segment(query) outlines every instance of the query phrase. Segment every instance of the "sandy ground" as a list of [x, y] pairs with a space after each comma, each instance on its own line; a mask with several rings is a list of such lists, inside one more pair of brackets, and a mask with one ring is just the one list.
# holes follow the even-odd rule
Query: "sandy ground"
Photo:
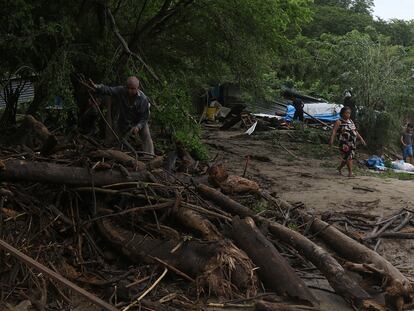
[[[307, 209], [312, 210], [317, 214], [333, 211], [359, 211], [370, 215], [386, 216], [399, 211], [403, 208], [414, 208], [414, 180], [399, 180], [395, 178], [384, 178], [379, 175], [370, 176], [361, 168], [357, 169], [355, 178], [339, 176], [335, 168], [338, 164], [339, 158], [335, 151], [327, 152], [325, 157], [323, 150], [316, 150], [317, 157], [302, 152], [305, 144], [286, 141], [281, 142], [286, 148], [281, 147], [277, 139], [263, 139], [262, 134], [248, 136], [239, 131], [230, 131], [224, 132], [210, 129], [205, 131], [203, 139], [208, 146], [211, 155], [217, 155], [217, 160], [223, 162], [231, 173], [242, 176], [247, 155], [253, 156], [247, 170], [247, 177], [259, 182], [262, 187], [276, 193], [282, 198], [291, 202], [304, 202]], [[377, 251], [389, 260], [408, 276], [414, 280], [414, 241], [408, 240], [383, 240]], [[309, 142], [310, 148], [319, 148]], [[339, 304], [334, 310], [340, 310]]]

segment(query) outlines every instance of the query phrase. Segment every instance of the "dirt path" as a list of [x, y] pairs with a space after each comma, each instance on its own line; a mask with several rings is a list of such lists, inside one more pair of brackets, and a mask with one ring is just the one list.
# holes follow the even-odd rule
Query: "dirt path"
[[[247, 176], [259, 182], [265, 188], [276, 193], [282, 198], [288, 201], [295, 202], [299, 201], [305, 203], [306, 208], [313, 210], [318, 214], [333, 211], [358, 211], [373, 215], [386, 216], [399, 211], [403, 208], [410, 208], [414, 210], [414, 181], [385, 178], [380, 175], [374, 176], [363, 176], [366, 172], [361, 168], [356, 170], [356, 178], [349, 178], [338, 175], [335, 168], [339, 159], [334, 150], [329, 150], [326, 145], [307, 143], [297, 143], [287, 140], [277, 133], [273, 138], [268, 135], [254, 135], [250, 137], [238, 131], [225, 132], [209, 130], [204, 133], [204, 140], [207, 144], [212, 155], [218, 154], [218, 159], [226, 164], [227, 168], [234, 174], [243, 175], [245, 156], [249, 155], [253, 156], [247, 171]], [[381, 244], [377, 251], [388, 259], [406, 274], [414, 279], [414, 241], [406, 240], [385, 240]], [[292, 133], [286, 133], [287, 137], [292, 137]]]

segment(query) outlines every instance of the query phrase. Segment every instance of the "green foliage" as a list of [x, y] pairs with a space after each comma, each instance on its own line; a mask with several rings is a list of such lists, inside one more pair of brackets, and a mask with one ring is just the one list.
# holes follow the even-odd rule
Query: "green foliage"
[[388, 180], [390, 179], [394, 179], [410, 181], [414, 180], [414, 175], [409, 173], [399, 172], [398, 173], [393, 171], [394, 170], [389, 170], [382, 172], [374, 172], [370, 170], [364, 168], [363, 170], [359, 169], [356, 167], [355, 171], [357, 171], [359, 175], [363, 175], [375, 177]]
[[268, 202], [262, 199], [263, 200], [256, 200], [252, 207], [251, 208], [255, 213], [259, 213], [264, 211], [268, 209], [269, 209]]
[[183, 90], [173, 85], [165, 85], [160, 92], [158, 88], [154, 89], [152, 93], [154, 97], [152, 99], [153, 102], [157, 103], [157, 107], [152, 110], [152, 120], [154, 125], [160, 127], [161, 132], [170, 137], [174, 140], [182, 142], [188, 151], [194, 154], [197, 159], [203, 160], [207, 160], [207, 150], [200, 140], [200, 128], [195, 119], [191, 117], [191, 110], [192, 106], [191, 97]]
[[369, 142], [369, 146], [372, 150], [377, 151], [382, 151], [384, 147], [390, 144], [398, 144], [399, 139], [400, 135], [400, 128], [397, 121], [393, 115], [393, 114], [386, 112], [379, 112], [368, 108], [362, 111], [359, 116], [359, 124], [360, 132], [364, 139]]
[[[392, 127], [412, 109], [414, 86], [410, 79], [411, 69], [414, 65], [414, 23], [396, 20], [388, 22], [372, 19], [373, 0], [287, 0], [169, 1], [158, 0], [92, 1], [0, 0], [2, 23], [0, 30], [1, 73], [13, 72], [24, 65], [33, 68], [36, 74], [36, 87], [41, 86], [46, 90], [41, 109], [45, 108], [56, 95], [62, 97], [64, 102], [64, 119], [75, 114], [85, 99], [73, 84], [73, 73], [82, 73], [96, 81], [112, 85], [122, 83], [128, 74], [136, 74], [141, 78], [145, 92], [160, 109], [152, 109], [154, 122], [173, 138], [180, 138], [194, 152], [204, 154], [199, 142], [199, 129], [191, 118], [191, 91], [223, 82], [237, 82], [249, 95], [249, 100], [271, 102], [279, 92], [280, 85], [288, 82], [306, 92], [340, 103], [344, 89], [353, 88], [357, 105], [373, 111], [385, 111], [390, 123], [383, 127], [391, 131], [382, 135], [384, 142], [392, 139]], [[112, 28], [108, 9], [112, 12], [120, 34], [133, 52], [139, 54], [160, 79], [156, 81], [142, 62], [127, 54]], [[364, 118], [367, 134], [379, 122], [388, 124], [386, 120]], [[373, 138], [367, 140], [376, 146], [380, 144]], [[308, 137], [318, 142], [319, 137]]]
[[315, 8], [313, 22], [308, 25], [304, 30], [304, 34], [310, 37], [317, 38], [326, 33], [337, 35], [344, 35], [353, 30], [363, 31], [367, 26], [372, 25], [373, 19], [371, 15], [363, 13], [355, 12], [347, 8], [331, 6], [318, 6]]

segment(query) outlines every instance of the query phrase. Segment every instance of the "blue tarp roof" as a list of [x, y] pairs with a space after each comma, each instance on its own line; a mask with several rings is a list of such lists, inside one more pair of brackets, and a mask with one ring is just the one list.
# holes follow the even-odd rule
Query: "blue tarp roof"
[[[332, 113], [330, 114], [317, 114], [311, 115], [314, 117], [322, 121], [330, 122], [334, 122], [339, 119], [340, 119], [340, 117], [339, 113]], [[295, 108], [291, 105], [288, 105], [287, 108], [287, 112], [285, 118], [286, 121], [292, 121], [295, 112]], [[304, 114], [304, 118], [307, 119], [311, 119], [308, 115]]]

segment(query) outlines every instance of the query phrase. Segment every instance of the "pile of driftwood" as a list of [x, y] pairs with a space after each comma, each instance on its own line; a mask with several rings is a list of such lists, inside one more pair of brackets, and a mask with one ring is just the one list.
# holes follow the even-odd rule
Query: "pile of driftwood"
[[[93, 139], [80, 135], [64, 138], [55, 137], [33, 119], [30, 124], [36, 124], [42, 133], [0, 149], [0, 298], [2, 304], [12, 310], [65, 310], [86, 302], [105, 310], [203, 310], [225, 308], [240, 308], [254, 310], [318, 310], [320, 302], [300, 276], [301, 267], [311, 267], [327, 280], [332, 290], [357, 310], [408, 310], [413, 302], [413, 285], [399, 270], [373, 250], [334, 226], [306, 212], [302, 205], [292, 205], [263, 190], [255, 182], [228, 174], [222, 165], [201, 165], [179, 144], [168, 156], [142, 157], [116, 149], [107, 149]], [[383, 223], [376, 221], [371, 237], [384, 238]], [[409, 223], [405, 215], [395, 218], [401, 228]], [[264, 201], [266, 208], [258, 212], [254, 204]]]

